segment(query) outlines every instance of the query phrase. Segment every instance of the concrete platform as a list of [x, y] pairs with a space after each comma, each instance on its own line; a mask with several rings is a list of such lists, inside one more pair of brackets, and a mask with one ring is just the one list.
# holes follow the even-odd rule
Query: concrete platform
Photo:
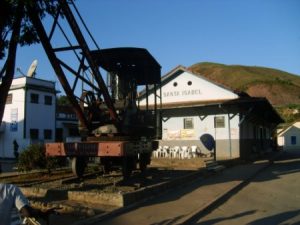
[[172, 180], [140, 188], [138, 190], [125, 193], [107, 193], [91, 191], [73, 191], [62, 189], [54, 189], [42, 188], [37, 186], [31, 187], [21, 187], [22, 192], [28, 197], [42, 198], [46, 199], [51, 199], [52, 201], [64, 199], [65, 200], [76, 201], [84, 203], [84, 202], [94, 204], [92, 203], [99, 204], [108, 205], [116, 207], [123, 207], [138, 203], [144, 201], [181, 186], [184, 184], [187, 184], [192, 180], [196, 179], [204, 173], [206, 172], [202, 170], [198, 170], [190, 173], [184, 176], [179, 177]]
[[[125, 224], [178, 224], [187, 224], [200, 214], [208, 211], [228, 198], [244, 186], [261, 171], [268, 167], [272, 162], [272, 160], [265, 159], [267, 160], [261, 160], [251, 164], [238, 165], [224, 170], [220, 173], [216, 174], [204, 179], [203, 176], [200, 176], [184, 188], [177, 189], [173, 191], [169, 191], [167, 195], [162, 195], [138, 204], [116, 210], [112, 212], [77, 222], [76, 225], [97, 225], [104, 224], [108, 225]], [[276, 157], [277, 153], [270, 157]]]

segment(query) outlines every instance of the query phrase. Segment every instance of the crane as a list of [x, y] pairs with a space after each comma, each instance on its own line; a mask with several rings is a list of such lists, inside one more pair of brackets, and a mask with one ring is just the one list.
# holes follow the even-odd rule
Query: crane
[[[40, 18], [34, 3], [26, 5], [27, 14], [33, 25], [50, 62], [79, 120], [79, 129], [81, 136], [81, 140], [77, 142], [66, 143], [62, 142], [46, 143], [46, 153], [48, 157], [72, 157], [72, 171], [78, 176], [82, 176], [89, 157], [99, 157], [105, 172], [109, 172], [114, 166], [122, 167], [123, 177], [127, 179], [138, 164], [140, 170], [144, 171], [150, 162], [152, 151], [158, 147], [158, 140], [161, 136], [161, 121], [160, 117], [161, 95], [160, 83], [161, 79], [161, 67], [152, 55], [144, 48], [123, 47], [106, 49], [100, 49], [87, 27], [74, 2], [70, 0], [56, 0], [58, 11], [52, 18], [51, 26], [47, 26]], [[138, 91], [142, 86], [146, 93], [146, 104], [139, 104]], [[88, 36], [96, 48], [91, 50], [87, 40]], [[107, 82], [103, 79], [102, 71], [107, 71]], [[60, 44], [63, 37], [65, 44]], [[77, 91], [81, 86], [81, 92]]]

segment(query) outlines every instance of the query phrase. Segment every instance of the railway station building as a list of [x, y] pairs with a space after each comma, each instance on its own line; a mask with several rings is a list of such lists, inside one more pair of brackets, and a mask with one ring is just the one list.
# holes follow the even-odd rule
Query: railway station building
[[[273, 133], [276, 132], [277, 125], [283, 121], [266, 98], [261, 98], [251, 97], [244, 93], [237, 93], [229, 89], [215, 83], [198, 74], [194, 74], [183, 66], [179, 66], [174, 69], [162, 77], [161, 93], [155, 93], [162, 96], [162, 139], [160, 142], [160, 148], [190, 148], [195, 147], [199, 149], [202, 155], [206, 155], [215, 151], [215, 156], [217, 160], [239, 158], [250, 158], [256, 155], [272, 149], [274, 140], [272, 138]], [[145, 91], [140, 93], [140, 104], [145, 104]], [[148, 92], [148, 100], [150, 103], [154, 93]]]

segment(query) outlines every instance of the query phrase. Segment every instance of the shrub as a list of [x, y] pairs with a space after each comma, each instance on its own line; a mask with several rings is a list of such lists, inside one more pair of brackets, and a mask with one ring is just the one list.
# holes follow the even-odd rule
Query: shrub
[[25, 150], [20, 153], [18, 160], [18, 170], [21, 171], [30, 171], [34, 169], [47, 169], [49, 173], [52, 169], [63, 166], [65, 161], [65, 158], [46, 157], [45, 153], [45, 149], [44, 145], [38, 144], [33, 144], [28, 146]]

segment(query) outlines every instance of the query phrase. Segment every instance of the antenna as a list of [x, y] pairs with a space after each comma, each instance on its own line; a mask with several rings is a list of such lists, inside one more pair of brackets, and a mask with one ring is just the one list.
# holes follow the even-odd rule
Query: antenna
[[29, 77], [35, 77], [37, 67], [38, 61], [36, 58], [31, 64], [28, 70], [27, 75]]
[[17, 71], [20, 73], [21, 73], [22, 76], [26, 76], [22, 70], [20, 69], [22, 68], [17, 67]]

